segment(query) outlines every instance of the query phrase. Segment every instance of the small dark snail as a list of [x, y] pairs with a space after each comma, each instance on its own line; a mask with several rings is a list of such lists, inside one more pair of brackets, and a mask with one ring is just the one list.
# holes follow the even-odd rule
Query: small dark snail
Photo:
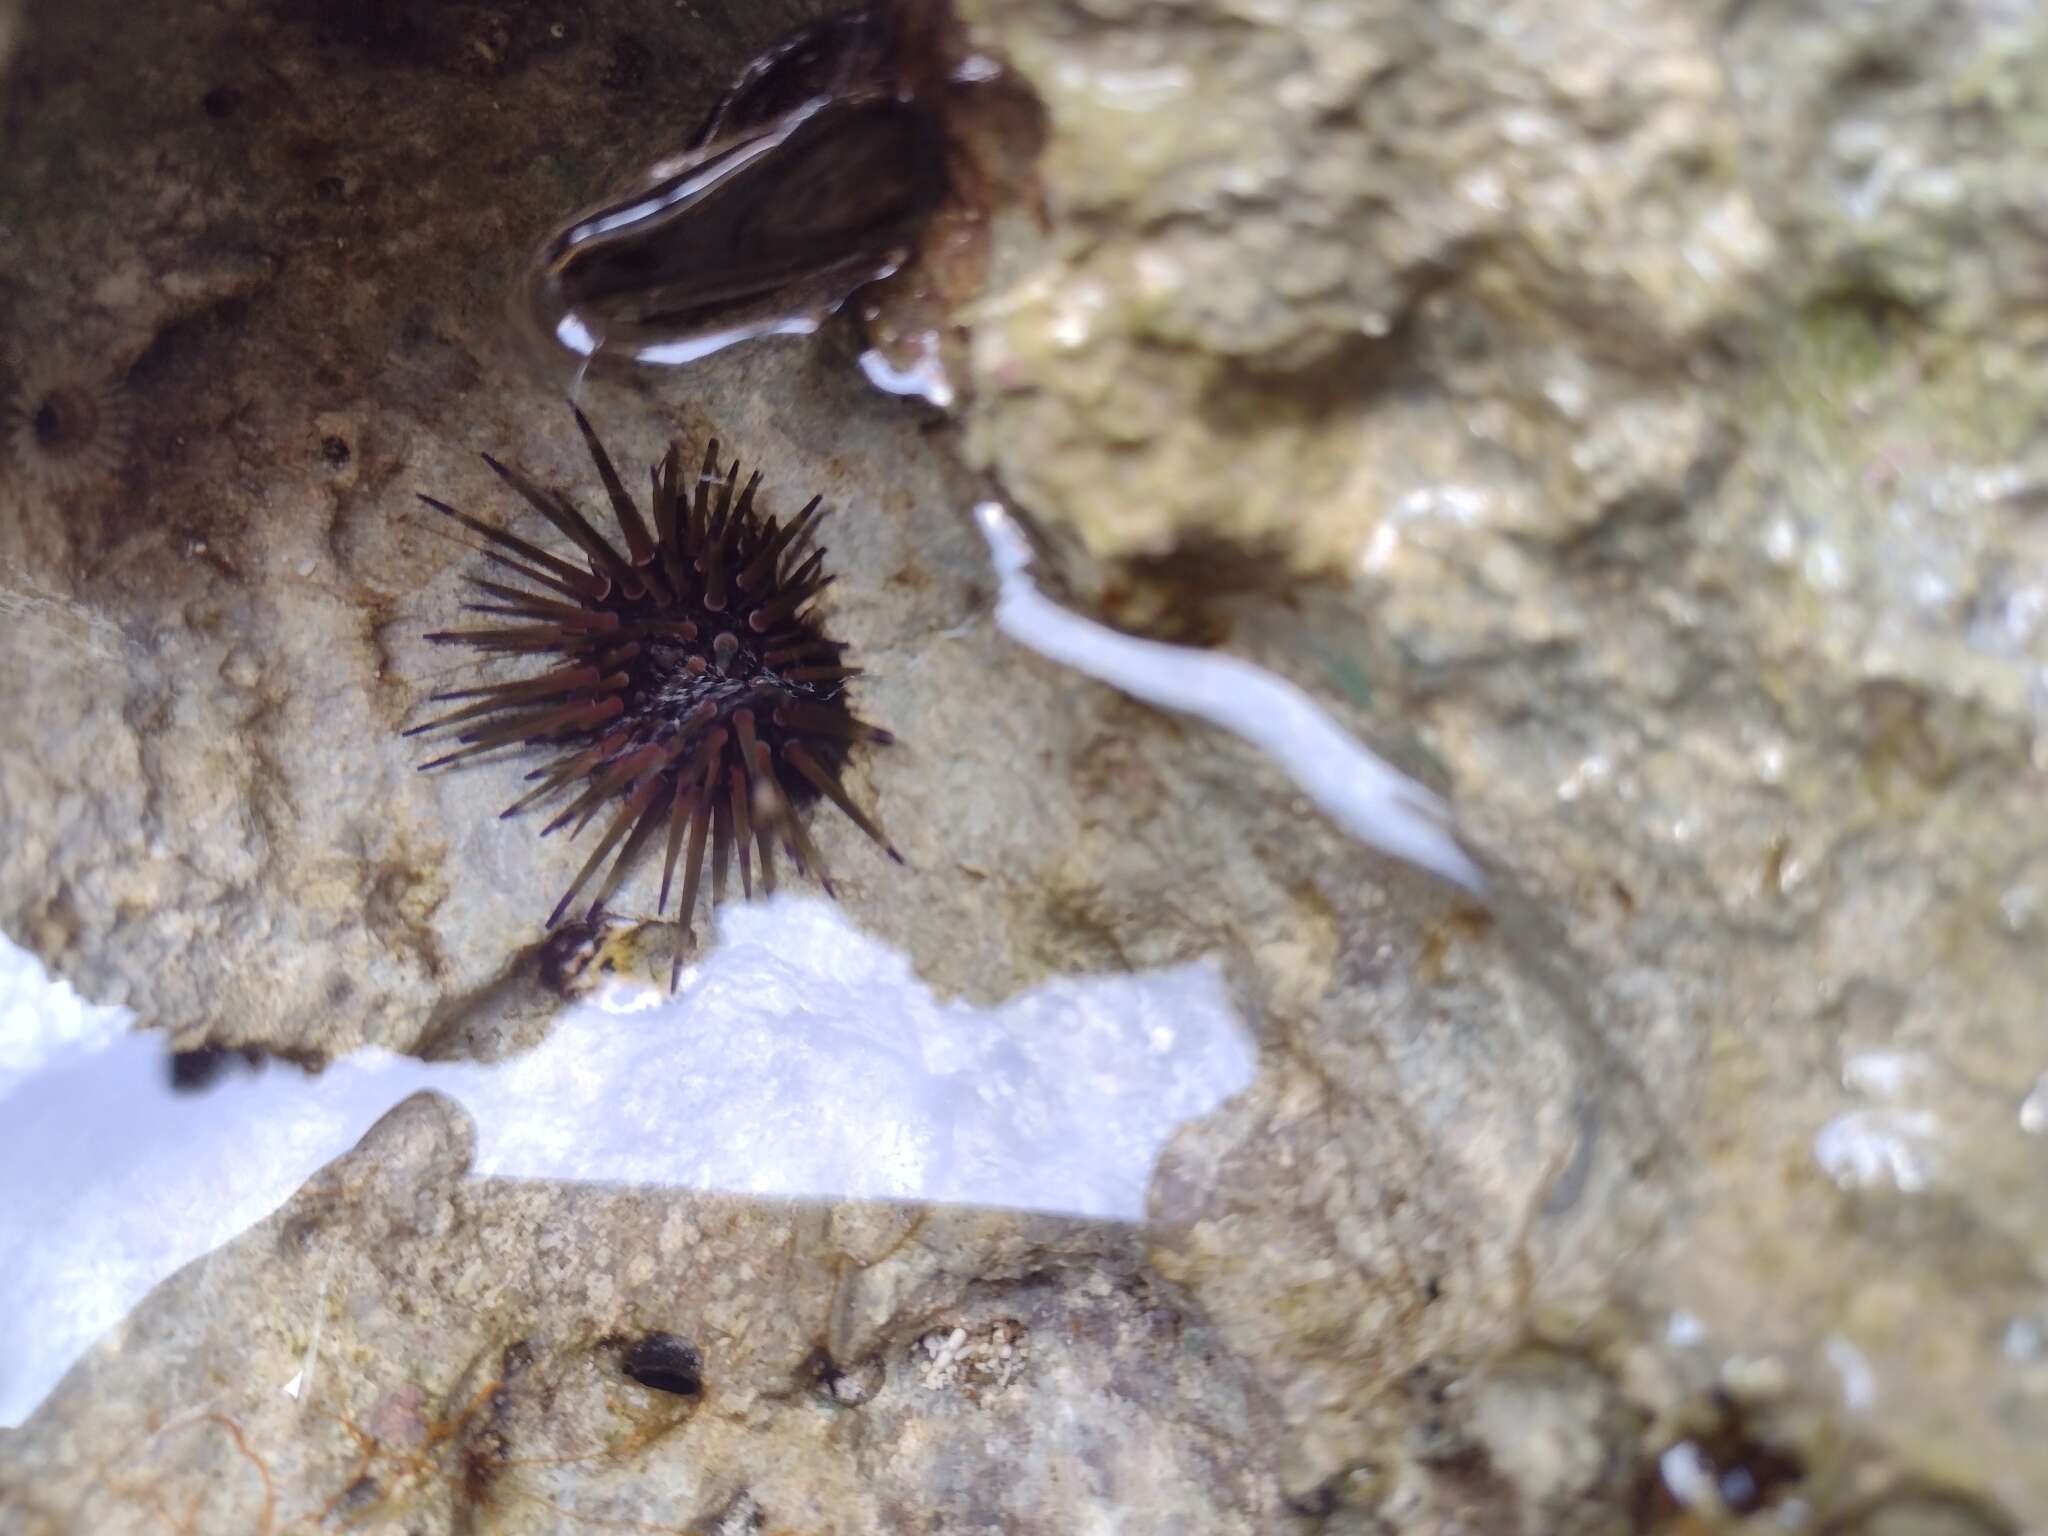
[[749, 64], [683, 153], [656, 164], [627, 191], [578, 215], [545, 242], [529, 270], [522, 297], [525, 314], [543, 335], [575, 355], [669, 364], [687, 362], [735, 341], [772, 333], [812, 331], [857, 288], [895, 272], [911, 255], [926, 222], [949, 194], [949, 148], [943, 101], [949, 90], [941, 12], [928, 0], [897, 0], [829, 18], [785, 39]]

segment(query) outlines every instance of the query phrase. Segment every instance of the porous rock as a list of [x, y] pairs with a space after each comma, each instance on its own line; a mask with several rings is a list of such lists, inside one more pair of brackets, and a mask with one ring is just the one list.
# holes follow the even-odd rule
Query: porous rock
[[[667, 1521], [918, 1530], [948, 1517], [1070, 1530], [1080, 1495], [1037, 1463], [966, 1455], [988, 1422], [1052, 1452], [1083, 1430], [1108, 1444], [1095, 1493], [1163, 1529], [1626, 1529], [1722, 1395], [1763, 1385], [1760, 1432], [1806, 1469], [1795, 1496], [1838, 1528], [2001, 1528], [2043, 1513], [2040, 1151], [2048, 632], [2036, 178], [2047, 33], [2023, 7], [1903, 3], [1841, 8], [964, 0], [959, 9], [1047, 103], [1046, 225], [1005, 220], [993, 290], [975, 309], [962, 452], [1084, 555], [1076, 586], [1183, 617], [1312, 689], [1362, 735], [1452, 797], [1494, 880], [1482, 906], [1343, 843], [1249, 750], [1062, 676], [996, 636], [951, 430], [859, 386], [847, 336], [774, 342], [585, 395], [625, 462], [712, 432], [762, 461], [775, 496], [837, 499], [835, 625], [874, 670], [862, 697], [905, 741], [867, 770], [909, 874], [820, 822], [850, 910], [943, 988], [994, 998], [1047, 974], [1222, 956], [1262, 1052], [1258, 1080], [1169, 1149], [1146, 1238], [986, 1213], [809, 1212], [636, 1193], [457, 1182], [459, 1132], [410, 1107], [274, 1221], [168, 1284], [3, 1451], [9, 1515], [113, 1530], [208, 1497], [249, 1518], [431, 1504], [544, 1530], [560, 1508]], [[490, 1054], [546, 1028], [522, 955], [579, 856], [494, 819], [509, 786], [486, 770], [422, 780], [394, 731], [443, 659], [417, 638], [451, 614], [468, 557], [409, 517], [412, 490], [490, 503], [479, 447], [580, 484], [574, 429], [507, 340], [501, 296], [535, 238], [604, 180], [656, 154], [796, 8], [619, 4], [561, 17], [517, 7], [306, 4], [140, 16], [88, 4], [39, 11], [8, 82], [7, 267], [8, 381], [47, 360], [126, 390], [136, 425], [125, 457], [79, 486], [8, 466], [0, 922], [88, 992], [175, 1033], [330, 1055], [370, 1043]], [[660, 1328], [704, 1351], [706, 1400], [690, 1410], [608, 1372], [612, 1334]], [[1038, 1372], [971, 1403], [931, 1361], [1016, 1323]], [[884, 1383], [861, 1405], [823, 1400], [817, 1350]], [[330, 1366], [292, 1398], [317, 1311]]]
[[[1600, 1281], [1547, 1258], [1521, 1267], [1520, 1325], [1598, 1359], [1650, 1416], [1643, 1451], [1673, 1446], [1731, 1361], [1768, 1361], [1796, 1387], [1777, 1408], [1808, 1461], [1802, 1508], [1858, 1520], [1862, 1487], [1933, 1486], [1992, 1521], [2039, 1522], [2048, 1494], [2026, 1445], [2041, 1432], [2038, 1203], [2019, 1194], [2040, 1169], [2042, 948], [2048, 671], [2041, 240], [2034, 195], [2048, 40], [2038, 15], [1995, 4], [1802, 7], [1128, 4], [966, 0], [987, 44], [1017, 59], [1048, 100], [1047, 231], [1017, 230], [997, 290], [978, 307], [970, 447], [1037, 516], [1101, 563], [1096, 590], [1155, 628], [1261, 571], [1299, 577], [1291, 596], [1226, 599], [1232, 645], [1412, 732], [1511, 891], [1500, 928], [1593, 1044], [1592, 1097], [1557, 1088], [1500, 1111], [1518, 1126], [1640, 1086], [1650, 1155], [1604, 1196], [1570, 1178]], [[1315, 1165], [1266, 1183], [1206, 1146], [1228, 1115], [1188, 1133], [1216, 1190], [1190, 1222], [1203, 1294], [1258, 1358], [1328, 1337], [1280, 1320], [1308, 1289], [1258, 1292], [1252, 1251]], [[1333, 988], [1308, 1036], [1314, 1095], [1357, 1102], [1390, 1068], [1329, 1080], [1332, 1056], [1401, 1039]], [[1402, 1462], [1379, 1430], [1310, 1459], [1373, 1518], [1426, 1524], [1403, 1480], [1342, 1470]], [[1523, 1087], [1541, 1076], [1498, 999], [1469, 1055], [1441, 1036], [1430, 1067], [1483, 1060]], [[1382, 916], [1372, 994], [1418, 978], [1440, 950]], [[1345, 1377], [1352, 1403], [1396, 1401], [1385, 1371]], [[1632, 1187], [1655, 1218], [1640, 1242], [1612, 1197]], [[1414, 1344], [1430, 1334], [1405, 1319], [1370, 1336]], [[1283, 1156], [1270, 1137], [1244, 1136], [1236, 1157]], [[1479, 1155], [1495, 1176], [1528, 1163], [1498, 1147]], [[1443, 1161], [1469, 1135], [1413, 1137]], [[1509, 1447], [1488, 1466], [1538, 1465]]]

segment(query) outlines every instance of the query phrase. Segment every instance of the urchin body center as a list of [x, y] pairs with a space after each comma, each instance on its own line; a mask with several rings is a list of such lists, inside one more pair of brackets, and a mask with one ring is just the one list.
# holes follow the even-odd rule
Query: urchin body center
[[732, 675], [708, 671], [698, 672], [686, 667], [663, 675], [653, 684], [646, 708], [665, 713], [678, 721], [695, 714], [704, 704], [710, 704], [722, 720], [744, 704], [771, 710], [784, 693], [777, 679], [765, 670], [751, 675]]
[[[793, 704], [829, 708], [838, 702], [842, 687], [790, 679], [729, 630], [714, 634], [711, 644], [659, 642], [649, 645], [644, 662], [626, 690], [625, 717], [645, 722], [641, 738], [670, 735], [700, 724], [737, 731], [736, 716], [745, 709], [755, 730], [772, 734], [777, 724], [776, 711]], [[824, 740], [814, 743], [814, 753], [837, 770], [844, 755], [837, 743]], [[794, 803], [803, 804], [815, 798], [815, 791], [805, 782], [789, 785]]]

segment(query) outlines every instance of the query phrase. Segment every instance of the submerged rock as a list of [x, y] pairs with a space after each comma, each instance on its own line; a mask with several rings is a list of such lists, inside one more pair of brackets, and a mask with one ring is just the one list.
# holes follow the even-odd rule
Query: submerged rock
[[[1055, 974], [1219, 961], [1260, 1050], [1251, 1086], [1180, 1129], [1152, 1181], [1147, 1231], [1006, 1215], [462, 1178], [464, 1127], [416, 1101], [266, 1223], [165, 1284], [0, 1452], [0, 1510], [114, 1531], [211, 1498], [225, 1521], [425, 1519], [555, 1531], [568, 1510], [689, 1529], [1075, 1528], [1094, 1509], [1158, 1530], [1611, 1530], [1805, 1518], [1817, 1529], [2012, 1528], [2048, 1514], [2040, 1266], [2048, 653], [2040, 260], [2032, 196], [2048, 32], [2013, 7], [1502, 6], [960, 1], [961, 15], [1046, 104], [1045, 212], [999, 224], [959, 434], [861, 384], [848, 327], [589, 391], [625, 463], [713, 434], [834, 503], [835, 626], [869, 662], [863, 697], [906, 741], [863, 782], [912, 868], [875, 882], [821, 823], [850, 919], [906, 952], [937, 991], [993, 1001]], [[822, 6], [699, 8], [610, 0], [559, 19], [513, 7], [301, 4], [140, 17], [95, 3], [39, 10], [8, 81], [7, 252], [5, 383], [22, 400], [63, 379], [131, 424], [54, 472], [14, 430], [1, 526], [0, 923], [98, 1003], [123, 1003], [183, 1044], [324, 1059], [373, 1045], [488, 1060], [535, 1044], [556, 1008], [536, 920], [580, 855], [499, 823], [495, 774], [422, 780], [401, 740], [472, 557], [400, 513], [415, 488], [496, 507], [475, 449], [519, 441], [535, 476], [573, 486], [582, 447], [502, 320], [523, 262], [588, 190], [671, 150], [743, 64]], [[1070, 554], [1071, 597], [1179, 639], [1212, 640], [1289, 678], [1452, 805], [1489, 878], [1482, 905], [1348, 842], [1251, 748], [1073, 679], [1002, 638], [959, 446]], [[655, 1333], [700, 1352], [702, 1399], [647, 1388], [620, 1365]]]

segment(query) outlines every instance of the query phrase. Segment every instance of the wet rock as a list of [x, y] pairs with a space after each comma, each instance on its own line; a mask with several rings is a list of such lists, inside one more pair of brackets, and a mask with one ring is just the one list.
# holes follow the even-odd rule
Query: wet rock
[[[2039, 1280], [2048, 665], [2037, 169], [2044, 33], [2024, 8], [1345, 5], [961, 3], [1047, 104], [1046, 225], [1002, 224], [960, 437], [859, 384], [845, 336], [763, 344], [584, 396], [625, 462], [646, 463], [673, 432], [743, 445], [778, 507], [834, 499], [835, 624], [871, 666], [862, 700], [904, 743], [863, 770], [909, 873], [820, 822], [848, 910], [945, 990], [988, 1000], [1051, 974], [1222, 957], [1262, 1053], [1252, 1087], [1181, 1133], [1158, 1171], [1145, 1235], [980, 1212], [793, 1208], [459, 1179], [460, 1129], [411, 1108], [251, 1239], [169, 1283], [6, 1449], [8, 1499], [112, 1531], [206, 1499], [229, 1528], [261, 1512], [550, 1522], [549, 1504], [699, 1525], [837, 1510], [850, 1530], [1045, 1522], [1113, 1506], [1173, 1529], [1549, 1529], [1624, 1520], [1645, 1459], [1712, 1432], [1697, 1405], [1779, 1382], [1767, 1445], [1796, 1460], [1817, 1529], [2036, 1521], [2047, 1506]], [[43, 9], [7, 84], [9, 247], [4, 383], [33, 404], [61, 377], [129, 425], [64, 455], [10, 432], [0, 598], [0, 923], [84, 989], [197, 1046], [332, 1057], [369, 1043], [490, 1058], [534, 1041], [556, 1005], [532, 949], [582, 853], [496, 821], [508, 781], [487, 768], [426, 782], [395, 733], [443, 660], [417, 638], [453, 615], [472, 557], [409, 520], [415, 488], [498, 510], [480, 447], [580, 485], [574, 428], [510, 342], [502, 299], [545, 229], [698, 119], [738, 64], [815, 7], [674, 8], [611, 0], [551, 26], [487, 6], [223, 8], [160, 25], [93, 5]], [[1495, 878], [1480, 907], [1342, 841], [1250, 750], [1075, 682], [995, 636], [957, 446], [1084, 555], [1067, 574], [1138, 621], [1260, 659], [1452, 800]], [[621, 1377], [607, 1338], [669, 1331], [718, 1362], [697, 1409]], [[862, 1399], [822, 1401], [819, 1350]]]
[[[1074, 1224], [996, 1237], [1003, 1262], [962, 1263], [921, 1290], [918, 1309], [880, 1332], [855, 1436], [844, 1433], [844, 1409], [792, 1389], [859, 1261], [832, 1234], [892, 1218], [889, 1210], [466, 1178], [467, 1125], [446, 1103], [422, 1096], [402, 1106], [267, 1222], [166, 1282], [122, 1332], [85, 1359], [36, 1419], [0, 1449], [0, 1510], [108, 1533], [151, 1530], [167, 1505], [214, 1529], [288, 1528], [343, 1512], [364, 1527], [560, 1532], [636, 1510], [710, 1532], [757, 1529], [783, 1511], [832, 1508], [839, 1529], [940, 1531], [964, 1518], [1076, 1530], [1113, 1514], [1138, 1530], [1249, 1533], [1271, 1530], [1276, 1500], [1261, 1440], [1267, 1409], [1237, 1363], [1143, 1277], [1124, 1231]], [[671, 1384], [683, 1360], [704, 1362], [699, 1392], [677, 1395]], [[979, 1345], [939, 1360], [923, 1341], [933, 1333]], [[102, 1455], [118, 1446], [124, 1470], [107, 1477]], [[980, 1229], [994, 1236], [1007, 1219], [983, 1212]]]
[[[1796, 1437], [1825, 1500], [1848, 1465], [1889, 1459], [2014, 1512], [2048, 1508], [2025, 1444], [2040, 1431], [2036, 1370], [2002, 1345], [2047, 1232], [2020, 1191], [2039, 1151], [2024, 1111], [2044, 1063], [2031, 1019], [2048, 980], [2034, 932], [2048, 828], [2036, 812], [2048, 722], [2048, 547], [2041, 542], [2041, 247], [2021, 212], [2045, 38], [1999, 6], [1878, 6], [1850, 19], [1751, 6], [1724, 22], [1671, 5], [1581, 15], [1413, 6], [1074, 7], [1057, 26], [1024, 0], [964, 6], [1048, 99], [1050, 234], [1017, 231], [977, 332], [969, 444], [1031, 512], [1104, 564], [1099, 590], [1152, 586], [1132, 614], [1175, 613], [1227, 586], [1228, 644], [1413, 730], [1512, 892], [1472, 953], [1547, 983], [1558, 1016], [1528, 1049], [1508, 989], [1473, 1007], [1486, 1045], [1403, 1055], [1404, 1030], [1334, 985], [1305, 1021], [1261, 997], [1291, 1051], [1260, 1083], [1276, 1093], [1293, 1069], [1305, 1124], [1402, 1084], [1347, 1153], [1341, 1132], [1226, 1131], [1230, 1110], [1189, 1132], [1158, 1184], [1162, 1263], [1303, 1397], [1289, 1491], [1332, 1488], [1398, 1432], [1337, 1401], [1391, 1401], [1385, 1384], [1420, 1355], [1488, 1348], [1475, 1318], [1453, 1323], [1461, 1279], [1489, 1292], [1488, 1244], [1458, 1255], [1415, 1233], [1333, 1250], [1307, 1209], [1333, 1203], [1377, 1237], [1411, 1220], [1449, 1247], [1455, 1148], [1505, 1120], [1530, 1140], [1473, 1158], [1546, 1257], [1524, 1266], [1494, 1250], [1527, 1327], [1585, 1348], [1648, 1409], [1714, 1357], [1777, 1360], [1806, 1411]], [[1360, 911], [1352, 894], [1332, 924], [1343, 945], [1374, 950], [1339, 967], [1376, 999], [1436, 968], [1431, 917]], [[1399, 1312], [1377, 1254], [1441, 1262], [1441, 1299]], [[1513, 1504], [1542, 1507], [1536, 1452], [1501, 1448]], [[1285, 603], [1249, 591], [1244, 564], [1323, 578]], [[1474, 1109], [1475, 1126], [1389, 1128], [1429, 1103]], [[1344, 1324], [1310, 1281], [1356, 1290]], [[1483, 1115], [1485, 1060], [1513, 1086]], [[1268, 953], [1313, 954], [1305, 919]]]
[[[1643, 375], [1680, 384], [1690, 356], [1754, 313], [1776, 241], [1743, 176], [1740, 131], [1710, 34], [1696, 15], [1675, 5], [1561, 18], [1538, 7], [1464, 11], [1406, 5], [1219, 7], [1206, 19], [1089, 5], [1068, 26], [1048, 27], [1025, 0], [976, 0], [966, 6], [1045, 96], [1055, 133], [1042, 167], [1058, 222], [1043, 250], [1021, 257], [976, 337], [975, 445], [1021, 498], [1074, 529], [1093, 553], [1114, 559], [1166, 553], [1186, 538], [1279, 542], [1289, 563], [1306, 570], [1350, 570], [1409, 482], [1469, 479], [1474, 495], [1503, 496], [1499, 474], [1473, 478], [1478, 437], [1499, 461], [1550, 479], [1555, 503], [1630, 480], [1661, 489], [1688, 470], [1682, 436], [1612, 450], [1644, 461], [1588, 473], [1570, 463], [1571, 414], [1644, 395]], [[1463, 378], [1420, 362], [1417, 346], [1439, 338], [1467, 363]], [[1474, 363], [1493, 376], [1484, 395], [1463, 388]], [[1504, 367], [1524, 375], [1513, 390], [1498, 387]]]
[[[0, 536], [10, 593], [9, 743], [0, 789], [12, 835], [0, 855], [0, 912], [62, 968], [174, 1033], [336, 1054], [368, 1041], [417, 1048], [434, 1040], [436, 1011], [479, 993], [542, 937], [541, 922], [581, 858], [496, 823], [517, 774], [421, 782], [397, 731], [449, 661], [418, 638], [453, 614], [476, 557], [406, 510], [417, 489], [497, 517], [506, 511], [475, 454], [496, 450], [546, 477], [575, 482], [573, 427], [512, 340], [500, 300], [526, 249], [604, 163], [699, 118], [733, 69], [779, 29], [768, 9], [702, 39], [704, 64], [662, 74], [633, 135], [610, 119], [580, 65], [598, 63], [599, 43], [504, 55], [492, 79], [474, 76], [458, 18], [396, 10], [367, 34], [355, 9], [224, 14], [196, 23], [173, 52], [79, 12], [43, 17], [11, 86], [31, 127], [5, 195], [37, 216], [22, 231], [19, 263], [57, 278], [14, 302], [6, 359], [10, 381], [33, 362], [117, 391], [134, 429], [121, 452], [84, 476], [58, 476], [18, 453], [0, 472], [12, 516]], [[977, 552], [914, 422], [847, 379], [812, 402], [804, 353], [792, 346], [717, 361], [716, 418], [618, 392], [586, 401], [634, 466], [671, 434], [724, 437], [766, 464], [768, 504], [787, 513], [816, 490], [842, 508], [831, 557], [843, 585], [879, 596], [846, 631], [861, 650], [886, 653], [964, 618]], [[224, 120], [198, 109], [203, 61], [252, 53], [281, 59], [296, 88], [247, 96]], [[880, 873], [819, 829], [850, 898]], [[458, 141], [496, 146], [462, 176], [423, 145]], [[995, 672], [993, 641], [977, 636], [975, 668]], [[915, 721], [915, 708], [883, 695], [875, 708]], [[645, 6], [622, 5], [614, 22], [648, 22]], [[89, 117], [109, 138], [80, 141], [75, 125]], [[516, 101], [514, 138], [492, 127]], [[61, 254], [105, 243], [92, 264]], [[925, 690], [898, 670], [905, 700]], [[376, 119], [376, 136], [338, 126]]]
[[1841, 1528], [1850, 1536], [1962, 1536], [1991, 1536], [2014, 1528], [2000, 1514], [1975, 1506], [1971, 1500], [1948, 1491], [1912, 1490], [1882, 1498]]

